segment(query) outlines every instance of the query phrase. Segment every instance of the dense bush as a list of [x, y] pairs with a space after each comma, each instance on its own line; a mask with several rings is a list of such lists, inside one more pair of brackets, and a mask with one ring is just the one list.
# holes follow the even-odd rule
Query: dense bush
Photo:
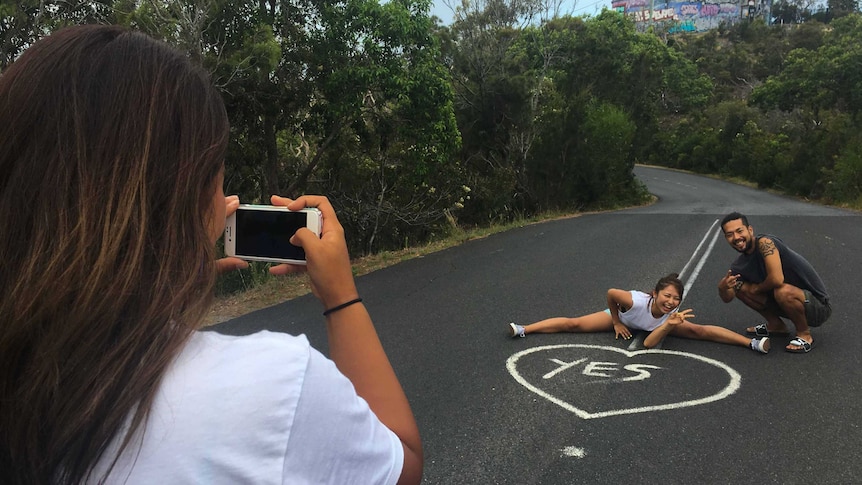
[[862, 107], [862, 42], [862, 19], [857, 13], [842, 17], [828, 25], [816, 22], [800, 25], [771, 27], [743, 24], [718, 32], [679, 38], [674, 47], [696, 62], [702, 72], [716, 81], [716, 96], [709, 107], [685, 117], [668, 118], [666, 132], [659, 135], [655, 151], [649, 155], [652, 162], [684, 169], [742, 177], [766, 187], [809, 198], [822, 198], [835, 203], [858, 204], [861, 192], [858, 177], [858, 137]]
[[[677, 168], [746, 178], [766, 187], [837, 203], [861, 203], [862, 183], [862, 18], [851, 9], [802, 24], [768, 26], [760, 22], [745, 22], [701, 34], [640, 33], [626, 16], [606, 10], [593, 17], [560, 17], [537, 1], [479, 0], [462, 4], [452, 25], [441, 26], [428, 17], [430, 0], [378, 0], [235, 2], [169, 0], [157, 2], [101, 0], [82, 10], [67, 2], [4, 3], [0, 15], [6, 34], [1, 37], [0, 72], [35, 39], [67, 24], [90, 22], [126, 24], [174, 44], [205, 65], [223, 94], [233, 127], [226, 165], [226, 192], [239, 194], [245, 202], [267, 202], [269, 194], [327, 193], [339, 212], [354, 256], [433, 240], [458, 227], [509, 221], [551, 210], [611, 207], [642, 201], [646, 195], [631, 173], [635, 162], [648, 162]], [[266, 273], [258, 267], [231, 284], [240, 287]], [[815, 18], [782, 6], [782, 18]]]

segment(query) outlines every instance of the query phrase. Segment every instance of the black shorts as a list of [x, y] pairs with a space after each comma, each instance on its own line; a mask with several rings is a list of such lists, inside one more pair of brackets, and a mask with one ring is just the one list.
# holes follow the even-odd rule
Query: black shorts
[[804, 306], [805, 310], [806, 320], [809, 327], [818, 327], [828, 320], [831, 315], [832, 311], [831, 305], [828, 300], [822, 301], [817, 298], [807, 290], [803, 290], [805, 298]]

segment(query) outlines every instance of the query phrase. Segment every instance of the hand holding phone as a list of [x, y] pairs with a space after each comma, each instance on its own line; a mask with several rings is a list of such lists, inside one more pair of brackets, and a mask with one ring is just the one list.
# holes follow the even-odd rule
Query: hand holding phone
[[321, 212], [315, 208], [307, 208], [296, 212], [280, 206], [241, 204], [234, 213], [227, 218], [225, 229], [225, 254], [245, 260], [306, 265], [306, 257], [303, 249], [289, 242], [298, 229], [305, 227], [320, 238], [322, 227]]
[[[315, 207], [319, 209], [325, 222], [320, 237], [314, 237], [311, 232], [301, 231], [292, 239], [307, 250], [307, 271], [313, 292], [327, 309], [358, 297], [343, 228], [330, 202], [325, 196], [305, 195], [294, 200], [273, 195], [271, 200], [274, 205], [285, 206], [297, 211], [306, 207]], [[284, 264], [270, 267], [270, 274], [282, 275], [298, 271], [298, 266]]]

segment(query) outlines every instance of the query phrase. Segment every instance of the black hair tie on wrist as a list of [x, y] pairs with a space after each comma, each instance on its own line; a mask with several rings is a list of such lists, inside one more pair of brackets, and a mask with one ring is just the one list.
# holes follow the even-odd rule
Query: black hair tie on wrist
[[341, 304], [334, 307], [328, 309], [323, 312], [323, 316], [326, 316], [350, 306], [354, 304], [362, 302], [364, 300], [361, 298], [357, 298]]

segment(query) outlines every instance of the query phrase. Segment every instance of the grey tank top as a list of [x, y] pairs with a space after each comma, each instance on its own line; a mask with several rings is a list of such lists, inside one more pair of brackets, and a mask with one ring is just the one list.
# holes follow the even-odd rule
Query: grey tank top
[[[766, 234], [756, 235], [755, 246], [761, 237], [766, 237], [772, 240], [778, 250], [784, 275], [784, 282], [810, 292], [819, 300], [824, 303], [828, 303], [829, 297], [825, 285], [811, 264], [802, 256], [791, 249], [778, 237]], [[735, 274], [739, 274], [745, 282], [759, 283], [765, 280], [766, 276], [765, 262], [759, 251], [755, 250], [752, 254], [740, 254], [732, 264], [730, 269]]]

